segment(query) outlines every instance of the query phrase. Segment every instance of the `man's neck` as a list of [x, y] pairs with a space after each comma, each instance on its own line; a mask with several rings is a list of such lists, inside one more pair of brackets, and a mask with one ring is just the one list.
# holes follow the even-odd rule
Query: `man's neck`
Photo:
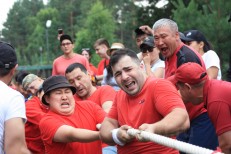
[[69, 59], [74, 57], [75, 53], [73, 52], [71, 52], [67, 54], [64, 54], [64, 57]]
[[1, 81], [7, 85], [9, 85], [11, 81], [10, 79], [13, 78], [9, 76], [9, 73], [7, 76], [1, 77], [0, 78]]
[[81, 98], [83, 100], [85, 100], [89, 98], [97, 89], [96, 87], [92, 85], [92, 86], [89, 91], [88, 95]]

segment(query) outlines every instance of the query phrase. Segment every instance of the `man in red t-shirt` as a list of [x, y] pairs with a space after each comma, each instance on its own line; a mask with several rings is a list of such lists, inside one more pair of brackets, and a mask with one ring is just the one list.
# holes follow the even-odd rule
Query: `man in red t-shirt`
[[[74, 63], [69, 66], [66, 70], [66, 78], [68, 79], [69, 83], [75, 87], [77, 91], [74, 97], [76, 101], [85, 100], [90, 100], [102, 107], [103, 110], [108, 113], [111, 107], [116, 94], [116, 92], [112, 87], [107, 85], [101, 86], [96, 87], [92, 85], [91, 78], [91, 76], [83, 65], [79, 63]], [[103, 144], [103, 153], [106, 153], [110, 151], [113, 153], [116, 153], [116, 147], [109, 146], [109, 148], [107, 145]]]
[[[199, 53], [195, 51], [191, 48], [183, 44], [180, 39], [178, 29], [177, 23], [169, 19], [160, 19], [154, 23], [153, 28], [154, 38], [154, 42], [156, 46], [160, 51], [162, 55], [165, 59], [165, 78], [168, 78], [175, 74], [176, 69], [183, 64], [189, 62], [194, 62], [200, 64], [206, 71], [202, 58]], [[215, 129], [212, 124], [209, 118], [206, 110], [202, 104], [197, 106], [193, 106], [190, 102], [186, 106], [190, 119], [190, 128], [185, 132], [178, 135], [177, 139], [188, 143], [215, 150], [218, 145], [218, 141]]]
[[42, 104], [40, 99], [36, 96], [34, 96], [26, 102], [26, 111], [27, 121], [25, 125], [25, 133], [27, 146], [29, 150], [33, 153], [38, 154], [44, 154], [45, 152], [45, 148], [43, 142], [41, 138], [41, 135], [39, 127], [39, 123], [42, 118], [48, 111], [48, 107]]
[[113, 75], [121, 90], [117, 92], [113, 105], [110, 111], [101, 126], [100, 133], [101, 139], [108, 144], [118, 144], [118, 153], [122, 154], [145, 153], [153, 153], [164, 154], [162, 153], [174, 154], [179, 153], [177, 150], [151, 142], [138, 142], [144, 140], [140, 137], [135, 138], [127, 134], [127, 130], [130, 128], [134, 128], [158, 134], [170, 136], [185, 130], [189, 127], [189, 118], [183, 102], [179, 94], [173, 84], [167, 80], [148, 77], [146, 75], [135, 52], [128, 49], [122, 49], [115, 51], [110, 60], [110, 65], [113, 71]]
[[201, 104], [205, 105], [208, 111], [208, 114], [214, 125], [215, 126], [219, 141], [219, 145], [222, 150], [222, 152], [227, 153], [231, 153], [231, 101], [230, 103], [231, 97], [230, 93], [231, 89], [231, 83], [225, 81], [215, 80], [209, 80], [206, 71], [201, 66], [196, 63], [186, 63], [179, 67], [176, 71], [174, 78], [172, 79], [179, 89], [180, 92], [185, 103], [191, 102], [192, 104], [197, 105]]
[[116, 92], [112, 87], [107, 85], [103, 86], [96, 87], [92, 85], [91, 78], [91, 76], [83, 65], [79, 63], [72, 63], [66, 70], [65, 75], [70, 84], [76, 88], [76, 93], [74, 96], [74, 97], [76, 101], [85, 100], [90, 100], [101, 106], [104, 111], [108, 113], [112, 105]]
[[74, 43], [69, 35], [65, 34], [62, 34], [60, 38], [60, 45], [62, 52], [63, 50], [63, 55], [60, 56], [56, 58], [53, 62], [52, 75], [65, 75], [65, 71], [68, 66], [73, 63], [76, 62], [82, 63], [87, 69], [88, 70], [90, 71], [89, 63], [87, 59], [83, 56], [74, 52]]
[[49, 154], [61, 153], [70, 154], [78, 153], [85, 154], [92, 154], [90, 153], [98, 154], [102, 154], [101, 146], [101, 142], [99, 137], [99, 133], [97, 130], [96, 125], [102, 122], [104, 118], [106, 113], [96, 104], [89, 101], [75, 101], [73, 95], [76, 91], [76, 88], [70, 85], [64, 76], [52, 76], [44, 81], [43, 86], [44, 94], [42, 98], [42, 101], [44, 104], [49, 106], [49, 110], [47, 114], [42, 119], [39, 125], [41, 133], [42, 138], [44, 142], [46, 153]]
[[103, 38], [99, 38], [101, 39], [96, 40], [94, 44], [94, 48], [96, 52], [96, 54], [98, 54], [102, 59], [99, 63], [97, 67], [98, 69], [98, 75], [96, 77], [97, 79], [100, 83], [97, 84], [100, 85], [101, 81], [103, 78], [103, 73], [104, 69], [108, 66], [110, 57], [109, 56], [108, 54], [107, 56], [107, 52], [110, 47], [110, 46], [107, 40]]

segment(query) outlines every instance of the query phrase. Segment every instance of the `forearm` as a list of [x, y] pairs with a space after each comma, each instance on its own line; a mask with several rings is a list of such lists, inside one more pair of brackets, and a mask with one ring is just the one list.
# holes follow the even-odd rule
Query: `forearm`
[[33, 154], [27, 149], [26, 144], [24, 145], [17, 144], [17, 145], [12, 146], [8, 148], [4, 149], [6, 154], [17, 154], [15, 153], [20, 154]]
[[77, 129], [75, 134], [73, 131], [73, 138], [71, 134], [71, 138], [70, 139], [75, 142], [75, 141], [80, 142], [90, 142], [95, 141], [100, 139], [99, 137], [99, 133], [98, 131], [94, 131], [85, 129]]
[[222, 152], [224, 152], [226, 154], [231, 154], [231, 131], [226, 131], [228, 132], [222, 133], [222, 134], [218, 136], [219, 144], [220, 149], [221, 147]]
[[105, 119], [101, 126], [100, 131], [100, 137], [102, 141], [110, 145], [115, 145], [115, 141], [114, 143], [112, 136], [112, 132], [111, 131], [116, 128], [118, 128], [118, 125], [116, 123], [112, 123], [108, 121], [108, 118], [105, 118]]
[[107, 101], [105, 102], [104, 102], [102, 106], [103, 110], [107, 113], [109, 112], [111, 107], [113, 103], [112, 101]]
[[145, 68], [147, 76], [152, 76], [153, 74], [151, 70], [151, 68], [150, 64], [145, 63]]
[[157, 134], [159, 134], [167, 136], [171, 136], [176, 135], [181, 132], [184, 131], [189, 128], [190, 123], [189, 120], [187, 112], [183, 109], [178, 108], [176, 109], [175, 109], [160, 121], [154, 124], [155, 126], [155, 130], [153, 131]]
[[5, 122], [5, 137], [4, 150], [6, 154], [15, 154], [13, 153], [22, 154], [30, 154], [30, 152], [27, 148], [25, 140], [25, 132], [23, 120], [20, 118], [14, 118]]
[[61, 126], [56, 132], [53, 140], [56, 142], [65, 142], [63, 143], [72, 142], [90, 142], [94, 141], [99, 140], [99, 133], [100, 132], [86, 129], [75, 128], [70, 126], [64, 125], [65, 126]]

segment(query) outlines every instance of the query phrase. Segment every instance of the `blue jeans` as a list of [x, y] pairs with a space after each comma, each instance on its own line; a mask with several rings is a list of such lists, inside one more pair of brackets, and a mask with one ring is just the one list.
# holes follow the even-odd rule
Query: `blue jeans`
[[[210, 120], [208, 116], [207, 112], [200, 115], [191, 121], [190, 122], [190, 127], [186, 132], [182, 133], [177, 136], [177, 140], [181, 141], [195, 145], [209, 149], [214, 150], [216, 150], [218, 146], [218, 139], [216, 134], [215, 129]], [[182, 152], [181, 154], [183, 154]]]
[[102, 151], [103, 154], [117, 154], [117, 150], [116, 146], [106, 146], [108, 147], [104, 147]]

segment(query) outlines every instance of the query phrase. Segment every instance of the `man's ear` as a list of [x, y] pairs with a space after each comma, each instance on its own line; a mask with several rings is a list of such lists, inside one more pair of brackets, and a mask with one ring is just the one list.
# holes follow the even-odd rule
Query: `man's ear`
[[191, 91], [192, 89], [191, 85], [187, 83], [185, 83], [184, 86], [185, 90]]
[[145, 70], [144, 62], [143, 64], [141, 61], [140, 66], [140, 68]]
[[15, 74], [17, 67], [18, 69], [18, 64], [17, 64], [13, 67], [15, 68], [12, 68], [10, 72], [12, 76]]
[[202, 40], [199, 44], [200, 49], [204, 50], [203, 49], [204, 45], [205, 45], [203, 41]]
[[49, 101], [49, 96], [48, 95], [44, 95], [44, 98], [47, 103], [50, 104]]

